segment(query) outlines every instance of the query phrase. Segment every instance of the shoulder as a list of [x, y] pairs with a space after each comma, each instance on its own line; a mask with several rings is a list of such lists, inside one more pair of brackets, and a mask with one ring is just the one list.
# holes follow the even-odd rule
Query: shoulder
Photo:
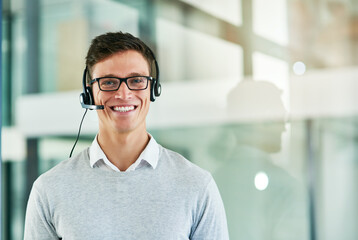
[[191, 162], [187, 159], [178, 153], [163, 147], [159, 145], [160, 151], [159, 159], [160, 167], [165, 169], [165, 172], [170, 175], [175, 177], [179, 181], [183, 183], [190, 184], [193, 186], [200, 186], [205, 188], [209, 183], [212, 179], [211, 175], [208, 171], [203, 169]]
[[43, 187], [47, 185], [49, 187], [53, 186], [58, 185], [59, 182], [62, 182], [67, 180], [72, 181], [74, 176], [79, 175], [79, 171], [84, 171], [88, 168], [90, 168], [89, 162], [88, 147], [86, 149], [71, 158], [65, 160], [61, 162], [49, 170], [44, 173], [40, 175], [34, 183], [34, 186], [39, 186]]
[[[188, 160], [181, 155], [175, 152], [162, 147], [160, 153], [160, 164], [165, 166], [170, 177], [166, 177], [165, 180], [171, 187], [175, 186], [175, 192], [192, 204], [192, 221], [190, 239], [229, 239], [228, 234], [225, 210], [223, 204], [219, 191], [215, 182], [211, 175], [208, 171], [201, 168]], [[174, 179], [176, 181], [169, 182], [169, 179]]]

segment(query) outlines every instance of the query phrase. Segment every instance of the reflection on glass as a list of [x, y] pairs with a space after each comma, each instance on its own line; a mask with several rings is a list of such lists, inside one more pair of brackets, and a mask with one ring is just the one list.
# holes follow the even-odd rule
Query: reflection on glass
[[303, 75], [305, 73], [306, 69], [306, 65], [302, 62], [298, 61], [299, 62], [295, 62], [293, 66], [293, 72], [297, 75]]
[[259, 52], [253, 52], [253, 80], [264, 80], [270, 82], [276, 86], [283, 91], [282, 96], [283, 103], [286, 109], [289, 109], [290, 89], [288, 78], [289, 76], [289, 67], [288, 63], [282, 60], [272, 56]]
[[258, 190], [262, 191], [266, 189], [267, 188], [269, 183], [269, 179], [266, 173], [264, 172], [258, 172], [255, 176], [255, 181], [254, 179], [255, 185], [255, 186]]
[[270, 154], [281, 151], [281, 138], [285, 128], [284, 120], [285, 112], [281, 98], [281, 91], [273, 84], [266, 82], [258, 82], [247, 80], [239, 83], [228, 95], [228, 113], [232, 122], [223, 126], [217, 138], [212, 144], [211, 153], [217, 160], [218, 167], [213, 171], [213, 175], [216, 180], [224, 202], [227, 214], [230, 237], [232, 239], [251, 239], [255, 240], [270, 239], [308, 239], [306, 216], [306, 207], [304, 195], [300, 182], [279, 166], [273, 163]]

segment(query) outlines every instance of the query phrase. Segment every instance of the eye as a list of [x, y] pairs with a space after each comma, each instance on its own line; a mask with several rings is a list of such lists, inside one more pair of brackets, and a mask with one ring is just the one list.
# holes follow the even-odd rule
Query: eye
[[101, 78], [100, 81], [100, 88], [103, 90], [109, 90], [116, 89], [119, 83], [119, 80], [115, 78]]
[[145, 83], [146, 79], [147, 78], [141, 77], [132, 77], [134, 78], [130, 78], [129, 80], [131, 84], [137, 84], [135, 85], [140, 84], [141, 84]]
[[103, 86], [110, 86], [115, 85], [115, 82], [113, 80], [109, 79], [102, 79], [101, 84]]

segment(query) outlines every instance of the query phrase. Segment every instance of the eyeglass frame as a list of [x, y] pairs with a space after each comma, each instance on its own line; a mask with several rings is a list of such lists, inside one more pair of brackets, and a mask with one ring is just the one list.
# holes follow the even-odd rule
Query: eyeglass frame
[[[110, 76], [108, 77], [101, 77], [92, 79], [89, 83], [91, 86], [94, 82], [98, 82], [98, 86], [101, 91], [107, 92], [118, 91], [122, 83], [123, 82], [124, 82], [129, 90], [135, 91], [139, 91], [144, 90], [148, 88], [148, 85], [149, 81], [155, 81], [155, 78], [154, 78], [150, 76], [133, 76], [125, 78], [122, 78]], [[109, 79], [107, 78], [117, 79], [120, 81], [118, 86], [117, 89], [109, 90], [102, 90], [99, 82], [101, 79], [105, 79], [105, 78]], [[135, 78], [138, 77], [143, 77], [147, 79], [147, 83], [145, 88], [137, 89], [133, 89], [129, 87], [127, 80], [131, 78]]]

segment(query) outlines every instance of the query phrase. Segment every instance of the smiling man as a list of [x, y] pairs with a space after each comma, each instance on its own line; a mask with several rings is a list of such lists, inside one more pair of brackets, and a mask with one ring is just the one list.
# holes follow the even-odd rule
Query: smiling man
[[160, 86], [158, 76], [159, 70], [153, 52], [139, 39], [127, 33], [118, 32], [101, 35], [93, 40], [87, 55], [82, 100], [82, 106], [97, 110], [99, 122], [99, 131], [91, 146], [75, 156], [64, 161], [49, 171], [41, 175], [34, 183], [28, 203], [25, 226], [25, 239], [80, 239], [151, 239], [162, 240], [179, 239], [211, 239], [215, 240], [228, 239], [228, 233], [225, 212], [218, 189], [211, 175], [193, 164], [180, 155], [159, 145], [146, 129], [146, 117], [149, 110], [150, 102], [160, 95]]

